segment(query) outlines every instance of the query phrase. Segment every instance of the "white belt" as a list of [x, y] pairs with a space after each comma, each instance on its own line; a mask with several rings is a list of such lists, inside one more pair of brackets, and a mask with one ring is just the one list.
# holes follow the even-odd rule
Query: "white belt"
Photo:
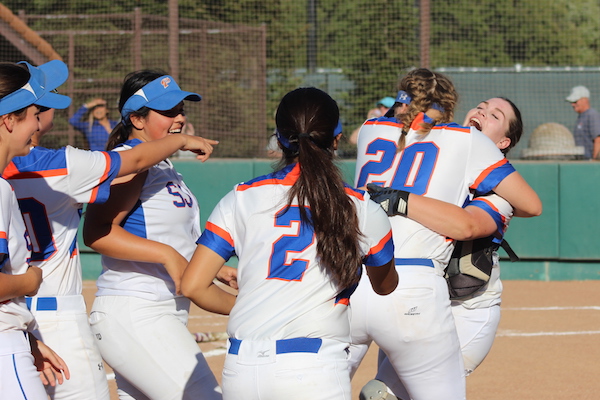
[[86, 311], [85, 301], [82, 295], [72, 295], [68, 296], [46, 297], [43, 296], [26, 297], [27, 306], [32, 313], [44, 311], [55, 311], [59, 312], [78, 311]]

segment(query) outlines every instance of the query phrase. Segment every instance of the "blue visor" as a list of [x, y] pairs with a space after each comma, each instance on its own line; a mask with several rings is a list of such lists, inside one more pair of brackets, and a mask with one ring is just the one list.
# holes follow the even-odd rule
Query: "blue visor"
[[400, 90], [397, 94], [397, 96], [395, 100], [397, 103], [410, 104], [411, 100], [412, 101], [411, 97], [407, 92]]
[[140, 89], [126, 101], [121, 112], [122, 119], [126, 121], [130, 114], [145, 107], [155, 110], [162, 111], [170, 110], [179, 104], [182, 100], [201, 101], [201, 96], [198, 94], [181, 90], [175, 81], [171, 76], [166, 75], [160, 77], [149, 83]]
[[24, 86], [12, 93], [0, 99], [0, 115], [4, 115], [27, 107], [35, 104], [36, 105], [49, 108], [62, 109], [66, 108], [70, 105], [71, 101], [70, 97], [51, 92], [64, 83], [68, 77], [68, 68], [61, 60], [53, 60], [38, 67], [35, 67], [25, 61], [18, 63], [26, 65], [30, 74], [30, 79]]

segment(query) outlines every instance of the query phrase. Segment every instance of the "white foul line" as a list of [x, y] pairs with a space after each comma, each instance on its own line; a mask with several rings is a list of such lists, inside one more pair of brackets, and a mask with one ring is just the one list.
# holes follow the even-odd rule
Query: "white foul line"
[[578, 306], [580, 307], [573, 306], [565, 307], [554, 306], [550, 307], [502, 307], [501, 310], [504, 311], [546, 311], [567, 310], [600, 310], [600, 306]]
[[496, 334], [497, 337], [526, 337], [549, 336], [558, 336], [581, 335], [595, 335], [600, 334], [600, 331], [583, 331], [561, 332], [532, 332], [528, 333], [522, 332], [503, 332], [501, 331]]

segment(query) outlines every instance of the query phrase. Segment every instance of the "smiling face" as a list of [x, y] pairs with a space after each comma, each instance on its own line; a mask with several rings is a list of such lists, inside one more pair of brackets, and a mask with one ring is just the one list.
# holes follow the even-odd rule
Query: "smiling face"
[[170, 110], [163, 111], [151, 110], [146, 117], [142, 117], [132, 114], [131, 120], [135, 128], [132, 133], [132, 137], [145, 141], [157, 140], [165, 137], [170, 134], [180, 134], [185, 123], [184, 108], [183, 101]]
[[516, 117], [512, 107], [506, 100], [499, 98], [492, 98], [482, 102], [475, 108], [470, 110], [467, 114], [463, 125], [475, 127], [487, 136], [497, 145], [499, 149], [505, 149], [510, 143], [510, 139], [506, 136], [509, 131], [510, 123]]
[[32, 105], [26, 108], [25, 113], [21, 116], [11, 113], [3, 116], [3, 122], [6, 129], [2, 129], [2, 134], [1, 145], [7, 146], [8, 154], [10, 158], [17, 156], [23, 156], [29, 153], [33, 135], [40, 130], [39, 113], [39, 107]]

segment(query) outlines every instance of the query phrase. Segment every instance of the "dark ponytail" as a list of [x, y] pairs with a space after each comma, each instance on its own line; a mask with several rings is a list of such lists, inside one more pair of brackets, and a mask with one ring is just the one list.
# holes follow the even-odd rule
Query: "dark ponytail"
[[[321, 264], [329, 272], [340, 288], [345, 288], [357, 282], [362, 262], [360, 251], [360, 241], [361, 237], [355, 205], [346, 193], [340, 169], [334, 163], [334, 132], [339, 119], [339, 110], [337, 104], [327, 93], [315, 88], [300, 88], [286, 94], [278, 107], [276, 117], [277, 130], [283, 149], [283, 161], [287, 164], [298, 161], [300, 168], [300, 176], [289, 192], [288, 205], [295, 199], [299, 203], [302, 222], [311, 224], [315, 232], [317, 241], [317, 253]], [[309, 217], [304, 207], [311, 209]]]

